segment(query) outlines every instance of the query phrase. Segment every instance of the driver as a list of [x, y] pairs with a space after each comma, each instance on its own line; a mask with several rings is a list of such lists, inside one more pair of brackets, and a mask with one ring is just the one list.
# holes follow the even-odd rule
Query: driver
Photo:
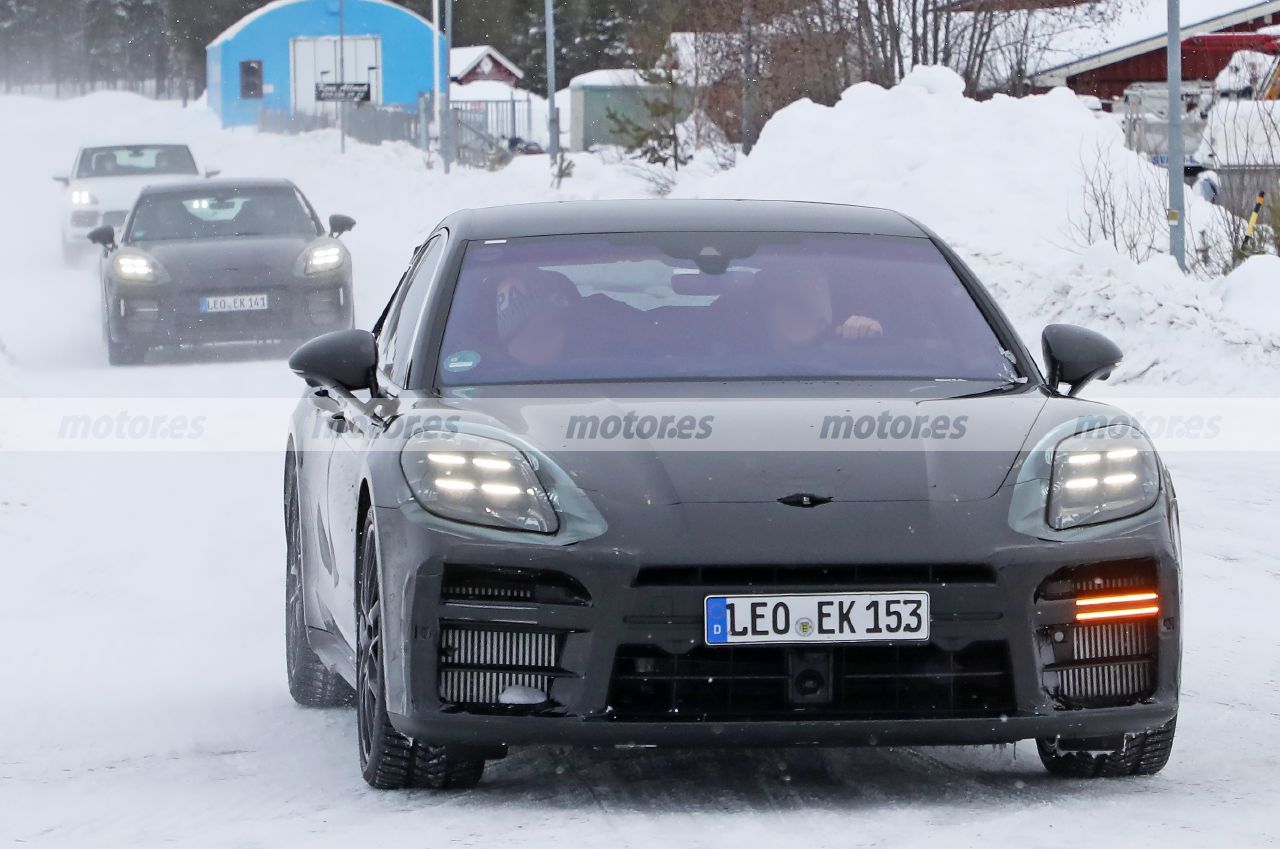
[[761, 295], [765, 305], [764, 330], [767, 340], [775, 351], [803, 351], [833, 339], [846, 341], [882, 336], [883, 330], [877, 319], [853, 313], [836, 324], [830, 276], [825, 271], [813, 274], [791, 278], [770, 274], [762, 279]]
[[582, 297], [573, 283], [565, 275], [540, 269], [509, 272], [500, 279], [496, 292], [496, 315], [498, 336], [507, 355], [513, 360], [524, 365], [537, 366], [549, 364], [562, 358], [567, 346], [570, 321], [570, 307]]

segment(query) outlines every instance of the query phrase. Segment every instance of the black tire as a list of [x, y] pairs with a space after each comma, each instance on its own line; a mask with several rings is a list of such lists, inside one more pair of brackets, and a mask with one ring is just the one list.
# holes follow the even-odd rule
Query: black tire
[[120, 343], [115, 342], [108, 337], [106, 342], [108, 355], [108, 361], [110, 365], [117, 366], [138, 365], [144, 361], [148, 348], [134, 344]]
[[1080, 779], [1153, 775], [1161, 771], [1170, 759], [1176, 728], [1176, 717], [1158, 729], [1127, 736], [1124, 745], [1119, 749], [1106, 753], [1074, 751], [1059, 751], [1056, 740], [1037, 740], [1037, 746], [1040, 758], [1046, 769], [1055, 776]]
[[391, 724], [386, 708], [380, 588], [377, 569], [377, 542], [371, 514], [364, 519], [357, 565], [357, 682], [356, 705], [361, 773], [367, 783], [377, 789], [423, 788], [428, 789], [466, 789], [478, 785], [486, 762], [455, 747], [423, 744], [399, 733]]
[[297, 703], [309, 707], [334, 707], [349, 706], [354, 703], [354, 691], [340, 675], [328, 669], [312, 649], [308, 641], [304, 607], [304, 591], [301, 537], [301, 519], [293, 454], [289, 453], [285, 492], [286, 560], [285, 610], [286, 620], [286, 667], [290, 694]]

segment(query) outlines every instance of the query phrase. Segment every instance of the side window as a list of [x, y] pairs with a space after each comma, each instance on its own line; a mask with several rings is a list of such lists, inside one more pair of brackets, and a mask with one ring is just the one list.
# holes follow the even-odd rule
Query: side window
[[428, 243], [411, 275], [386, 318], [379, 338], [379, 359], [381, 371], [397, 386], [404, 386], [407, 379], [418, 326], [439, 265], [443, 256], [446, 240], [444, 236], [437, 236]]

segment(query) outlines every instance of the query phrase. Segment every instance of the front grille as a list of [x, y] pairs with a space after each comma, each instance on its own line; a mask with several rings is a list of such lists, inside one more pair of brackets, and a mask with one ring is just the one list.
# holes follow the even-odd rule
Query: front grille
[[1155, 668], [1156, 619], [1150, 618], [1130, 621], [1064, 626], [1046, 629], [1053, 646], [1054, 662], [1045, 668], [1045, 685], [1065, 708], [1079, 708], [1127, 705], [1151, 696], [1155, 685]]
[[658, 566], [641, 568], [632, 585], [638, 587], [691, 586], [724, 587], [820, 586], [831, 589], [889, 584], [898, 587], [960, 583], [995, 584], [995, 574], [989, 566], [978, 564], [845, 564], [841, 565], [794, 565]]
[[474, 706], [482, 705], [495, 706], [500, 703], [503, 691], [511, 687], [528, 687], [547, 693], [558, 669], [562, 635], [552, 631], [505, 629], [447, 624], [441, 631], [439, 651], [439, 696], [444, 702]]
[[109, 225], [116, 228], [121, 227], [124, 223], [127, 216], [127, 211], [119, 210], [105, 211], [102, 216], [102, 221], [103, 225]]
[[98, 212], [94, 210], [73, 210], [71, 216], [71, 222], [73, 226], [80, 227], [91, 227], [96, 225], [98, 220]]
[[[651, 646], [622, 646], [616, 655], [609, 699], [613, 719], [620, 721], [735, 721], [801, 719], [899, 719], [997, 717], [1015, 710], [1012, 677], [1007, 647], [1003, 642], [981, 642], [952, 652], [933, 645], [901, 646], [840, 646], [824, 649], [756, 646], [698, 647], [685, 654], [671, 654]], [[818, 700], [797, 696], [797, 669], [818, 668], [830, 673], [829, 685]]]

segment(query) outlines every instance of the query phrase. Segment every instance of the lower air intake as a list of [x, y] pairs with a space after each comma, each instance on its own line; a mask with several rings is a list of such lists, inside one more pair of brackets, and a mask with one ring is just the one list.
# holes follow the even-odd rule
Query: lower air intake
[[558, 669], [561, 635], [555, 632], [446, 626], [441, 631], [440, 648], [439, 696], [443, 701], [457, 704], [494, 706], [501, 703], [503, 692], [513, 687], [534, 689], [547, 693]]
[[1155, 619], [1068, 626], [1050, 629], [1055, 661], [1046, 670], [1051, 689], [1067, 707], [1099, 707], [1129, 704], [1151, 696], [1155, 685]]

